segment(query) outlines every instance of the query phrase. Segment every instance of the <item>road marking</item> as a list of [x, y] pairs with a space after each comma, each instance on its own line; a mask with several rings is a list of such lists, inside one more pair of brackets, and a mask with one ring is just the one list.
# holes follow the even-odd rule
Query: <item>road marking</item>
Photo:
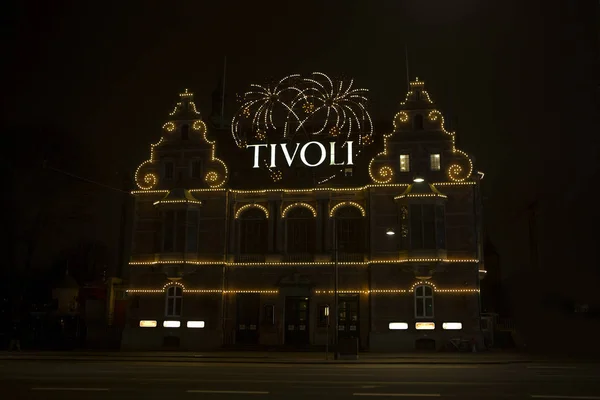
[[441, 397], [441, 395], [439, 394], [434, 394], [414, 393], [353, 393], [353, 396], [362, 396], [385, 397]]
[[527, 366], [528, 369], [576, 369], [576, 367], [572, 366]]
[[[246, 375], [271, 375], [269, 376], [277, 375], [288, 376], [286, 375], [303, 376], [358, 376], [374, 376], [374, 374], [363, 374], [347, 373], [349, 374], [343, 373], [292, 373], [294, 372], [286, 373], [279, 373], [275, 374], [272, 372], [268, 373], [261, 373], [243, 374]], [[227, 375], [233, 375], [232, 373]], [[235, 374], [238, 376], [241, 374]]]
[[194, 393], [215, 394], [270, 394], [270, 392], [266, 391], [230, 391], [210, 390], [187, 390], [187, 393]]
[[31, 388], [32, 391], [109, 391], [109, 389], [107, 388]]
[[600, 396], [576, 396], [556, 395], [531, 395], [529, 396], [533, 398], [548, 399], [569, 399], [588, 400], [596, 400], [600, 399]]

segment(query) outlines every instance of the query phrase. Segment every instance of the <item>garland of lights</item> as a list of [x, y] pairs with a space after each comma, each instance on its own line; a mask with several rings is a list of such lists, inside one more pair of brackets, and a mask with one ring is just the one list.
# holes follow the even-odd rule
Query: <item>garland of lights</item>
[[[398, 133], [399, 129], [406, 125], [410, 121], [409, 114], [405, 111], [400, 111], [393, 117], [393, 122], [394, 132], [384, 135], [384, 150], [376, 155], [370, 162], [368, 168], [369, 174], [373, 182], [380, 184], [388, 184], [392, 182], [394, 175], [394, 170], [389, 164], [389, 160], [380, 160], [383, 158], [388, 158], [388, 139]], [[434, 122], [439, 121], [439, 128], [445, 133], [451, 137], [452, 143], [452, 152], [460, 156], [466, 160], [463, 165], [456, 163], [451, 164], [448, 168], [448, 176], [451, 181], [456, 182], [464, 182], [471, 177], [474, 169], [473, 162], [468, 154], [456, 148], [455, 141], [455, 132], [446, 131], [443, 115], [437, 110], [430, 110], [427, 116], [430, 122]], [[411, 88], [417, 86], [421, 87], [425, 84], [417, 78], [416, 81], [410, 83]], [[404, 105], [413, 95], [415, 91], [411, 90], [407, 93], [405, 101], [400, 104]], [[426, 97], [425, 101], [431, 104], [433, 103], [427, 91], [421, 90]], [[375, 169], [375, 164], [385, 163], [377, 169]]]
[[[234, 117], [231, 125], [232, 135], [238, 147], [244, 148], [253, 143], [278, 143], [292, 140], [298, 136], [309, 138], [317, 136], [326, 136], [342, 141], [356, 141], [355, 156], [361, 152], [361, 147], [372, 143], [373, 127], [371, 118], [365, 106], [368, 99], [365, 95], [368, 89], [354, 89], [352, 79], [345, 87], [345, 82], [335, 82], [324, 73], [314, 72], [309, 76], [304, 78], [297, 74], [289, 75], [271, 85], [252, 84], [250, 90], [244, 94], [241, 107]], [[275, 183], [283, 179], [283, 173], [279, 168], [271, 167], [265, 158], [262, 163]], [[323, 183], [335, 177], [341, 170], [318, 183]]]
[[[193, 94], [187, 90], [180, 94], [180, 98], [184, 99], [190, 105], [191, 111], [197, 118], [192, 120], [191, 131], [197, 134], [202, 142], [211, 146], [210, 158], [209, 163], [213, 166], [207, 170], [203, 178], [206, 183], [210, 188], [214, 189], [222, 187], [227, 181], [229, 172], [227, 166], [224, 161], [216, 157], [216, 141], [207, 139], [207, 129], [206, 125], [200, 118], [200, 114], [197, 110], [195, 104], [192, 99]], [[162, 126], [163, 134], [159, 141], [151, 146], [150, 158], [138, 166], [135, 173], [135, 181], [138, 187], [144, 192], [158, 192], [151, 190], [157, 187], [159, 180], [158, 175], [159, 166], [156, 159], [156, 150], [166, 143], [178, 126], [186, 122], [179, 123], [179, 121], [168, 121]], [[174, 116], [179, 111], [183, 105], [184, 101], [180, 101], [175, 106], [169, 116]]]
[[[181, 282], [168, 282], [160, 289], [126, 289], [127, 293], [138, 294], [156, 294], [165, 293], [171, 287], [176, 286], [181, 288], [184, 293], [207, 294], [233, 294], [246, 293], [269, 294], [279, 294], [279, 290], [269, 289], [232, 290], [214, 289], [187, 289]], [[468, 288], [455, 288], [441, 289], [437, 288], [435, 284], [429, 281], [417, 281], [411, 285], [410, 289], [353, 289], [337, 290], [337, 293], [344, 294], [380, 294], [413, 293], [417, 286], [429, 286], [435, 293], [479, 293], [480, 289]], [[335, 290], [314, 290], [315, 295], [335, 294]]]

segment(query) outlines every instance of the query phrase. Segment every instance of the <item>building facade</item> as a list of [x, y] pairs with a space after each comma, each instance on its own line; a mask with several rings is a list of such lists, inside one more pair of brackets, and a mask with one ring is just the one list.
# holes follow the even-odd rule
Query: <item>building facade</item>
[[[311, 347], [332, 343], [336, 327], [335, 310], [337, 289], [337, 330], [339, 338], [358, 337], [361, 349], [389, 351], [445, 347], [453, 337], [481, 341], [479, 283], [485, 272], [482, 260], [481, 210], [479, 196], [480, 175], [469, 155], [455, 147], [455, 134], [445, 129], [443, 116], [435, 107], [421, 80], [410, 83], [410, 89], [393, 120], [394, 130], [384, 135], [373, 131], [368, 114], [360, 101], [361, 93], [347, 90], [343, 97], [319, 104], [307, 86], [299, 86], [304, 98], [289, 101], [286, 110], [301, 107], [306, 117], [288, 114], [278, 126], [276, 111], [262, 114], [261, 103], [249, 98], [231, 123], [231, 133], [207, 128], [194, 104], [192, 93], [184, 92], [163, 127], [160, 141], [152, 146], [150, 158], [136, 170], [135, 217], [130, 267], [129, 310], [121, 347], [128, 349], [155, 349], [167, 346], [185, 349], [213, 349], [229, 345]], [[316, 116], [324, 106], [343, 115], [328, 122], [329, 114]], [[274, 110], [273, 98], [284, 94], [266, 91], [269, 98], [262, 106]], [[355, 93], [358, 102], [343, 103]], [[344, 109], [357, 118], [345, 120]]]

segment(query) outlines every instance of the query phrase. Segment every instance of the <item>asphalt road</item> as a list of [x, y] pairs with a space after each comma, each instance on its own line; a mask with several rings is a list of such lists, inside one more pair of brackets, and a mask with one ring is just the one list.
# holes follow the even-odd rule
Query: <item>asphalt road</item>
[[344, 364], [336, 365], [203, 362], [112, 361], [91, 362], [87, 361], [40, 361], [0, 360], [0, 398], [4, 400], [21, 399], [70, 400], [93, 399], [190, 399], [311, 399], [405, 398], [502, 399], [600, 399], [600, 364], [520, 364], [478, 365], [393, 364], [377, 365]]

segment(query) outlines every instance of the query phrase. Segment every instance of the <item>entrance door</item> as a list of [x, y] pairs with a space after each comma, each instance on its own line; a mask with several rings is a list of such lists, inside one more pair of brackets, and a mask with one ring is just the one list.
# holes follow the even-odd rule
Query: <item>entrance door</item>
[[258, 344], [259, 340], [259, 333], [258, 329], [259, 325], [260, 301], [260, 294], [254, 293], [242, 293], [236, 295], [236, 344]]
[[285, 343], [289, 345], [298, 345], [296, 346], [308, 345], [310, 340], [309, 333], [309, 298], [303, 297], [286, 297], [285, 306]]
[[340, 296], [338, 305], [339, 309], [338, 320], [338, 326], [339, 338], [349, 338], [353, 337], [359, 339], [359, 346], [360, 344], [360, 339], [359, 308], [359, 298], [358, 294], [353, 296]]

